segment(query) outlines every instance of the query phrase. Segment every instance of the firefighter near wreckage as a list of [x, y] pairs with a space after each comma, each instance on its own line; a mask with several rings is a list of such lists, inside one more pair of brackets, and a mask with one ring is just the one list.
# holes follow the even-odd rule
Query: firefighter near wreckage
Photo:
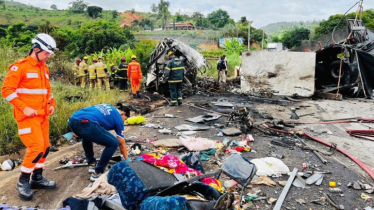
[[168, 81], [170, 90], [171, 100], [171, 105], [174, 106], [181, 105], [183, 100], [182, 95], [182, 87], [184, 75], [185, 68], [182, 60], [176, 57], [174, 52], [170, 51], [168, 55], [171, 60], [170, 60], [165, 68], [164, 73], [161, 79], [162, 83]]
[[49, 137], [49, 122], [48, 117], [54, 113], [56, 105], [52, 93], [49, 78], [49, 69], [45, 63], [56, 50], [56, 42], [51, 36], [42, 33], [35, 36], [32, 40], [32, 47], [29, 54], [26, 58], [17, 61], [10, 66], [2, 87], [2, 96], [13, 105], [14, 116], [18, 126], [18, 133], [22, 142], [27, 148], [21, 169], [21, 175], [17, 183], [16, 188], [21, 198], [25, 200], [30, 200], [34, 197], [31, 189], [52, 189], [57, 187], [55, 181], [49, 181], [43, 177], [43, 170], [50, 146]]

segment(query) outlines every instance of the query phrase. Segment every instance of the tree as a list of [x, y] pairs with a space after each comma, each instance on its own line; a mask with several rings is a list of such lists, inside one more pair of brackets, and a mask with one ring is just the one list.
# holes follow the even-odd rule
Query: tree
[[246, 22], [247, 20], [245, 16], [241, 17], [241, 20], [240, 21], [242, 24]]
[[3, 7], [3, 11], [4, 10], [6, 9], [5, 0], [0, 0], [0, 5], [4, 6]]
[[26, 29], [25, 25], [22, 21], [18, 23], [11, 26], [6, 29], [7, 37], [6, 39], [11, 43], [13, 43], [13, 46], [22, 48], [22, 47], [26, 46], [28, 49], [31, 44], [31, 41], [34, 36], [35, 38], [35, 34], [30, 31]]
[[97, 18], [100, 13], [102, 13], [102, 9], [103, 10], [101, 7], [95, 6], [88, 6], [87, 8], [87, 12], [90, 17], [94, 19]]
[[[328, 18], [328, 20], [324, 20], [320, 22], [318, 26], [314, 29], [314, 34], [313, 39], [316, 39], [325, 35], [330, 34], [331, 34], [335, 26], [337, 31], [338, 30], [346, 27], [346, 20], [349, 19], [355, 19], [356, 13], [354, 12], [350, 13], [343, 17], [343, 15], [341, 14], [333, 15]], [[370, 24], [370, 23], [374, 18], [374, 12], [370, 10], [363, 11], [362, 18], [362, 19], [365, 25]], [[337, 25], [339, 22], [340, 21], [340, 25]], [[342, 19], [341, 21], [339, 20]]]
[[309, 40], [310, 36], [310, 30], [305, 28], [301, 28], [296, 28], [295, 29], [284, 32], [282, 36], [281, 41], [282, 42], [284, 46], [286, 46], [290, 49], [300, 46], [302, 41], [305, 40]]
[[38, 26], [38, 32], [40, 33], [44, 33], [49, 34], [54, 31], [56, 27], [51, 25], [50, 23], [51, 22], [47, 20], [45, 24], [41, 25]]
[[271, 41], [277, 43], [279, 43], [280, 42], [280, 38], [278, 36], [274, 36]]
[[[91, 54], [103, 50], [105, 51], [113, 47], [116, 48], [120, 48], [122, 45], [135, 43], [134, 39], [131, 40], [127, 38], [124, 29], [118, 24], [113, 22], [101, 21], [96, 21], [91, 23], [83, 24], [81, 26], [78, 30], [70, 31], [68, 37], [70, 44], [65, 48], [73, 53], [74, 50], [74, 54]], [[131, 32], [127, 32], [127, 35], [131, 34]]]
[[113, 19], [116, 19], [118, 17], [118, 13], [115, 9], [114, 11], [113, 9], [112, 14]]
[[224, 27], [228, 22], [230, 18], [229, 14], [225, 11], [221, 9], [218, 10], [213, 12], [209, 14], [208, 13], [208, 18], [211, 23], [217, 27], [220, 28]]
[[57, 10], [57, 6], [54, 4], [52, 4], [50, 8], [53, 10]]
[[178, 22], [182, 22], [183, 20], [183, 15], [181, 15], [178, 11], [175, 15], [175, 21]]
[[88, 6], [88, 3], [87, 3], [82, 0], [76, 0], [71, 2], [68, 4], [72, 6], [71, 7], [74, 13], [84, 13]]
[[166, 9], [167, 11], [170, 6], [170, 2], [168, 1], [160, 0], [160, 1], [157, 6], [158, 12], [158, 14], [162, 14], [165, 7], [166, 7]]
[[199, 12], [195, 12], [192, 14], [192, 18], [193, 18], [195, 22], [195, 26], [198, 27], [198, 26], [202, 26], [202, 22], [201, 19], [205, 16]]
[[2, 37], [6, 37], [7, 33], [6, 34], [6, 29], [0, 28], [0, 40]]
[[154, 14], [158, 13], [158, 8], [155, 3], [152, 3], [151, 5], [151, 9], [152, 13], [156, 13]]
[[170, 15], [170, 11], [169, 13], [168, 9], [166, 5], [163, 9], [161, 15], [162, 13], [162, 19], [164, 20], [163, 22], [164, 26], [163, 24], [164, 27], [163, 28], [165, 29], [167, 25], [167, 20]]

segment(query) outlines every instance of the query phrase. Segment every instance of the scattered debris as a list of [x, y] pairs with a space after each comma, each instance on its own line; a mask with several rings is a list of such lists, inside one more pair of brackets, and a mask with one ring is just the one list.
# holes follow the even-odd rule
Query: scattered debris
[[181, 143], [180, 139], [164, 139], [162, 140], [158, 140], [152, 143], [156, 147], [179, 147], [183, 146], [182, 141]]
[[266, 176], [260, 176], [258, 177], [256, 176], [252, 179], [251, 184], [258, 185], [266, 185], [272, 187], [273, 187], [277, 186], [276, 182], [275, 182], [268, 177]]
[[225, 128], [227, 129], [223, 129], [222, 132], [224, 135], [231, 136], [236, 136], [241, 134], [241, 131], [239, 129], [235, 128]]
[[256, 159], [252, 159], [251, 162], [255, 164], [258, 169], [256, 175], [261, 176], [269, 176], [282, 174], [286, 174], [290, 172], [289, 168], [280, 160], [276, 158], [272, 157], [265, 157], [267, 158]]
[[176, 125], [174, 128], [180, 131], [198, 131], [207, 130], [211, 127], [207, 126], [202, 126], [192, 125], [183, 124], [179, 125]]

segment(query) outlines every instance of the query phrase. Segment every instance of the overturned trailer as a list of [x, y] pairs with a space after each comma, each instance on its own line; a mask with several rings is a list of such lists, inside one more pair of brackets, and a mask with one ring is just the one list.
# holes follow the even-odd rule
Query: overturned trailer
[[211, 65], [207, 61], [202, 54], [199, 53], [195, 50], [182, 42], [178, 40], [170, 38], [166, 38], [157, 45], [155, 50], [151, 54], [149, 63], [147, 66], [148, 70], [147, 79], [145, 84], [147, 91], [156, 91], [164, 94], [168, 94], [168, 86], [166, 82], [161, 82], [160, 78], [162, 77], [165, 67], [170, 60], [167, 54], [169, 51], [173, 51], [176, 57], [182, 58], [185, 68], [183, 84], [188, 87], [192, 88], [196, 87], [196, 79], [198, 72], [204, 74], [207, 68], [211, 69]]
[[316, 51], [316, 90], [324, 92], [335, 92], [339, 89], [345, 93], [357, 97], [361, 96], [369, 98], [373, 98], [374, 78], [374, 32], [366, 28], [362, 20], [347, 19], [347, 29], [349, 34], [349, 37], [334, 44], [331, 44]]

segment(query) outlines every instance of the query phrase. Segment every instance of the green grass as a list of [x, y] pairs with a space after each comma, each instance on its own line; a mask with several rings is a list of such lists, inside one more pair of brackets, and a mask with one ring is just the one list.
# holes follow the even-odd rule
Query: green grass
[[[0, 24], [5, 25], [12, 25], [21, 21], [28, 25], [40, 25], [45, 24], [46, 21], [50, 21], [51, 25], [56, 26], [62, 28], [70, 28], [77, 29], [81, 23], [88, 23], [97, 20], [113, 21], [119, 24], [122, 22], [122, 17], [118, 16], [113, 20], [111, 11], [105, 10], [99, 15], [102, 16], [95, 19], [90, 18], [86, 13], [72, 13], [67, 10], [54, 10], [36, 9], [36, 7], [32, 7], [27, 5], [22, 7], [18, 6], [8, 6], [5, 11], [4, 11], [0, 5]], [[6, 18], [10, 13], [14, 17], [9, 19]], [[19, 10], [20, 7], [23, 10]]]
[[[69, 131], [67, 120], [76, 110], [96, 104], [105, 103], [114, 105], [117, 101], [128, 100], [130, 96], [126, 93], [121, 93], [116, 90], [105, 91], [103, 90], [98, 90], [88, 91], [87, 89], [83, 90], [76, 86], [58, 81], [51, 81], [52, 91], [57, 104], [57, 108], [55, 114], [50, 117], [50, 139], [51, 143], [56, 143], [56, 140], [63, 134]], [[24, 147], [18, 136], [18, 132], [17, 125], [14, 119], [12, 105], [2, 98], [0, 100], [0, 118], [2, 125], [0, 128], [0, 155], [13, 153], [18, 151]], [[0, 42], [0, 75], [1, 81], [3, 81], [9, 65], [18, 59], [24, 57], [26, 53], [24, 52], [17, 52], [10, 47], [4, 46], [3, 47]], [[75, 95], [84, 97], [82, 101], [69, 102], [64, 98], [67, 96], [75, 96]], [[62, 68], [52, 64], [51, 73], [57, 71], [57, 68]], [[72, 64], [66, 63], [62, 65], [70, 65]], [[69, 68], [65, 66], [64, 68]]]

